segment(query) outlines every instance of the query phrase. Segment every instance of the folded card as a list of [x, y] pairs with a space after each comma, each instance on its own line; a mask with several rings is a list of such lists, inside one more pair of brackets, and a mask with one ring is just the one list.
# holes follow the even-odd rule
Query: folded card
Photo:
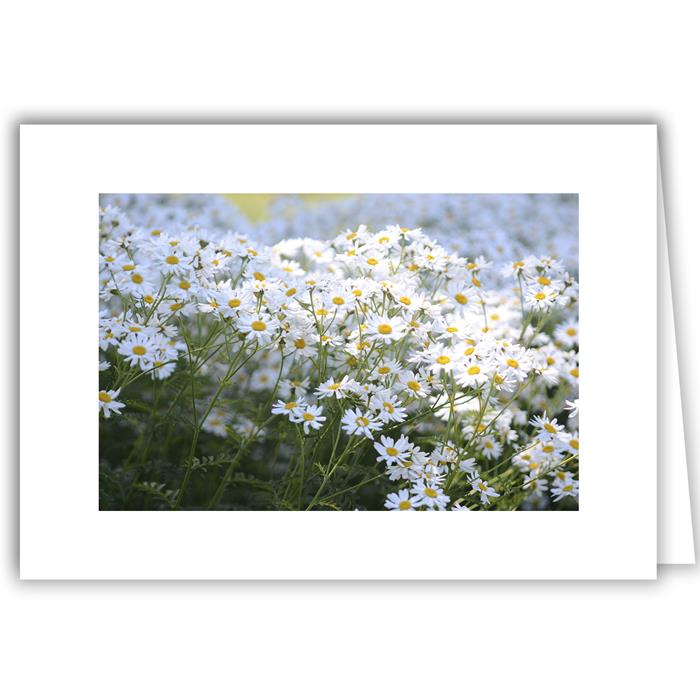
[[[609, 126], [307, 125], [157, 126], [23, 126], [21, 130], [22, 373], [21, 568], [25, 578], [275, 578], [280, 579], [655, 578], [657, 562], [657, 309], [648, 299], [657, 280], [657, 139], [654, 125]], [[51, 392], [62, 397], [63, 410], [43, 416], [39, 442], [32, 397], [46, 390], [38, 369], [47, 338], [60, 338], [51, 355], [61, 370]], [[35, 279], [48, 279], [65, 309], [36, 325], [29, 320], [46, 291]], [[685, 464], [673, 452], [673, 473], [659, 493], [688, 502]], [[680, 549], [663, 543], [663, 561], [688, 558], [688, 526], [682, 516], [669, 537]]]

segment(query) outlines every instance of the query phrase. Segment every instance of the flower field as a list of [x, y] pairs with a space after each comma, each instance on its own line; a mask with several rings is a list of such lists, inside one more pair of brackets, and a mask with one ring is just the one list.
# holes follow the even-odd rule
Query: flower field
[[108, 510], [501, 510], [578, 508], [578, 202], [570, 195], [355, 195], [312, 201], [297, 195], [272, 196], [262, 219], [249, 219], [241, 200], [218, 195], [102, 195], [99, 220], [100, 344], [100, 508]]

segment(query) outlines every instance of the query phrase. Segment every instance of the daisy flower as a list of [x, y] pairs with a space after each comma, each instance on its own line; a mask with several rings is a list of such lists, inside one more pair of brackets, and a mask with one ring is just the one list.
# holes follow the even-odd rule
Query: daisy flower
[[386, 316], [376, 316], [367, 320], [367, 329], [366, 334], [370, 337], [379, 340], [385, 344], [399, 340], [406, 334], [406, 323], [399, 317], [389, 318]]
[[525, 292], [524, 299], [526, 307], [533, 310], [540, 311], [545, 311], [550, 310], [557, 300], [558, 294], [557, 290], [550, 290], [537, 287], [532, 287]]
[[401, 366], [397, 361], [382, 359], [377, 367], [373, 369], [370, 375], [370, 379], [375, 380], [390, 378], [396, 375], [401, 370]]
[[375, 394], [370, 401], [370, 407], [375, 410], [379, 411], [377, 418], [385, 423], [398, 422], [402, 422], [406, 419], [407, 415], [405, 410], [402, 406], [396, 395], [392, 395], [389, 391], [383, 391]]
[[437, 374], [442, 370], [449, 371], [455, 369], [459, 366], [459, 356], [455, 351], [440, 344], [435, 344], [428, 352], [428, 370]]
[[101, 409], [105, 418], [108, 418], [112, 413], [121, 414], [120, 409], [126, 405], [116, 400], [120, 393], [121, 389], [115, 390], [101, 390], [98, 395], [99, 401], [99, 409]]
[[382, 425], [381, 421], [377, 420], [371, 413], [363, 411], [359, 409], [348, 409], [344, 414], [341, 421], [343, 430], [349, 435], [362, 435], [371, 440], [373, 436], [371, 431], [381, 429]]
[[403, 489], [396, 493], [389, 493], [383, 506], [389, 510], [395, 510], [399, 511], [414, 510], [420, 505], [420, 497], [414, 495], [410, 495], [408, 489]]
[[568, 496], [570, 496], [577, 499], [579, 494], [579, 482], [569, 476], [569, 478], [554, 484], [550, 490], [554, 502], [558, 502]]
[[564, 426], [559, 425], [556, 418], [549, 420], [546, 412], [541, 416], [536, 416], [528, 422], [537, 429], [537, 438], [543, 441], [548, 442], [557, 437], [564, 431]]
[[350, 392], [354, 392], [356, 382], [346, 375], [341, 380], [337, 381], [332, 377], [321, 384], [319, 386], [314, 393], [321, 398], [328, 398], [333, 397], [338, 399], [346, 397]]
[[119, 345], [117, 349], [120, 354], [125, 357], [130, 366], [138, 366], [143, 370], [149, 370], [153, 365], [157, 348], [151, 337], [143, 333], [134, 333], [128, 335]]
[[273, 406], [270, 413], [277, 415], [291, 415], [294, 411], [300, 407], [300, 403], [296, 401], [288, 401], [278, 400]]
[[493, 487], [489, 486], [487, 482], [480, 478], [478, 478], [470, 482], [472, 487], [480, 497], [482, 504], [489, 504], [491, 498], [497, 498], [501, 495], [496, 492]]
[[491, 459], [498, 458], [501, 454], [503, 449], [502, 445], [491, 438], [488, 436], [481, 439], [481, 449], [482, 453], [486, 458]]
[[571, 321], [559, 324], [556, 328], [554, 334], [555, 339], [564, 347], [569, 348], [579, 344], [578, 327], [578, 323]]
[[450, 499], [439, 486], [431, 483], [426, 484], [423, 480], [417, 482], [411, 490], [414, 495], [420, 499], [418, 503], [431, 509], [444, 510], [449, 502]]
[[428, 396], [429, 386], [424, 377], [420, 374], [409, 371], [404, 371], [399, 373], [398, 382], [398, 386], [402, 388], [414, 398], [424, 398]]
[[265, 344], [269, 343], [279, 327], [278, 322], [269, 315], [265, 313], [254, 313], [252, 314], [242, 314], [238, 323], [238, 329], [249, 337], [256, 339], [261, 344]]
[[464, 387], [479, 387], [488, 382], [490, 380], [487, 371], [491, 368], [480, 360], [470, 357], [466, 363], [460, 366], [456, 371], [455, 376], [460, 385]]
[[379, 442], [374, 442], [374, 447], [379, 455], [376, 461], [384, 461], [389, 465], [397, 463], [401, 461], [406, 461], [410, 456], [413, 446], [405, 436], [402, 436], [395, 441], [392, 438], [382, 435]]
[[318, 430], [326, 420], [326, 417], [322, 415], [323, 411], [322, 407], [316, 405], [298, 406], [289, 417], [292, 422], [303, 424], [304, 433], [308, 435], [310, 429]]

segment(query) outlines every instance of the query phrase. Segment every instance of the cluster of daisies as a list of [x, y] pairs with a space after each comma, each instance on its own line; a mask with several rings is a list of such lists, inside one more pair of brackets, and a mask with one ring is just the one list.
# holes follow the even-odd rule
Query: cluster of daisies
[[[544, 509], [562, 501], [574, 508], [578, 497], [578, 282], [561, 262], [550, 255], [526, 255], [503, 262], [503, 255], [468, 257], [440, 244], [422, 230], [391, 225], [373, 231], [363, 224], [324, 239], [300, 237], [262, 243], [219, 221], [222, 214], [212, 203], [197, 222], [183, 214], [167, 218], [168, 202], [157, 216], [145, 205], [107, 199], [100, 210], [100, 369], [107, 380], [99, 392], [99, 408], [106, 419], [129, 408], [129, 390], [143, 379], [167, 384], [182, 369], [202, 383], [196, 406], [203, 431], [221, 439], [260, 445], [285, 473], [294, 470], [306, 452], [327, 444], [326, 475], [352, 468], [362, 483], [375, 477], [386, 485], [384, 507], [391, 510], [470, 510], [508, 508]], [[274, 444], [279, 435], [297, 437], [282, 449]]]

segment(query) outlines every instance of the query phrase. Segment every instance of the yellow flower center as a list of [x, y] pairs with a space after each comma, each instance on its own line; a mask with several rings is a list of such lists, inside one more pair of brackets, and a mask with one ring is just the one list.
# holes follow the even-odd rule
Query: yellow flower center
[[240, 307], [241, 303], [241, 299], [230, 299], [228, 302], [228, 306], [232, 308], [236, 308]]
[[571, 484], [567, 484], [569, 485], [564, 486], [562, 490], [565, 492], [569, 493], [573, 491], [573, 485]]
[[554, 450], [554, 446], [550, 445], [544, 445], [542, 449], [544, 453], [549, 454], [553, 452]]
[[555, 359], [551, 356], [546, 358], [546, 362], [549, 367], [555, 363]]
[[343, 305], [345, 302], [344, 298], [339, 296], [336, 296], [332, 298], [332, 302], [337, 305]]
[[104, 403], [109, 403], [113, 400], [109, 393], [100, 390], [99, 395], [99, 400], [103, 402]]
[[539, 284], [543, 286], [547, 286], [551, 284], [551, 280], [548, 278], [544, 276], [540, 276], [537, 280]]
[[406, 500], [404, 500], [399, 502], [399, 509], [402, 510], [410, 510], [412, 506], [411, 505], [410, 501]]
[[396, 456], [398, 455], [398, 451], [396, 448], [392, 447], [388, 447], [387, 446], [386, 451], [389, 456]]
[[473, 276], [471, 281], [474, 286], [478, 288], [482, 287], [481, 283], [476, 276]]
[[493, 313], [492, 315], [491, 313], [490, 319], [494, 321], [498, 321], [500, 319], [500, 315], [497, 313]]
[[506, 361], [507, 365], [512, 368], [518, 368], [519, 364], [517, 360], [510, 358]]
[[131, 277], [133, 283], [137, 284], [141, 284], [144, 280], [144, 279], [140, 274], [136, 273], [134, 273]]
[[297, 349], [302, 349], [306, 347], [306, 343], [304, 339], [301, 338], [294, 341], [294, 344]]
[[179, 310], [184, 307], [184, 303], [179, 302], [173, 303], [175, 304], [170, 305], [170, 310], [174, 312]]
[[362, 294], [362, 290], [358, 289], [354, 289], [353, 291], [352, 289], [352, 294], [357, 297], [360, 297]]
[[413, 391], [418, 391], [422, 388], [421, 387], [420, 383], [414, 380], [411, 380], [407, 382], [407, 387]]
[[251, 322], [251, 328], [256, 331], [263, 331], [267, 328], [267, 324], [265, 322], [258, 320]]
[[534, 296], [535, 299], [539, 301], [543, 300], [547, 297], [546, 296], [545, 294], [541, 292], [537, 292]]
[[303, 419], [306, 421], [312, 421], [317, 417], [313, 414], [308, 412], [304, 412], [303, 415]]
[[389, 373], [390, 372], [390, 368], [386, 366], [385, 366], [378, 368], [378, 374], [384, 375]]
[[187, 290], [191, 288], [191, 284], [188, 280], [183, 280], [179, 282], [179, 288], [183, 290]]
[[572, 448], [578, 450], [579, 448], [579, 442], [578, 440], [574, 438], [575, 439], [571, 439], [569, 443]]
[[471, 347], [466, 348], [463, 354], [466, 356], [469, 356], [473, 354], [475, 350], [475, 348], [470, 346]]
[[495, 383], [498, 385], [502, 384], [505, 380], [505, 379], [502, 375], [498, 374], [495, 374], [494, 379]]
[[340, 388], [342, 384], [338, 383], [334, 383], [334, 384], [329, 385], [328, 389], [332, 391], [334, 391]]
[[261, 272], [258, 271], [254, 272], [253, 277], [258, 281], [263, 281], [267, 278]]
[[472, 365], [467, 371], [467, 373], [472, 376], [478, 375], [480, 372], [480, 367], [476, 365]]
[[359, 426], [367, 426], [369, 423], [368, 419], [364, 417], [361, 416], [356, 419], [356, 424]]
[[493, 444], [491, 441], [487, 441], [484, 443], [484, 447], [489, 450], [493, 448]]
[[287, 290], [286, 295], [289, 297], [293, 296], [296, 292], [297, 291], [296, 288], [289, 288], [291, 289]]
[[483, 491], [487, 491], [488, 490], [488, 486], [484, 483], [483, 482], [479, 484], [479, 489]]
[[570, 375], [576, 378], [579, 378], [579, 368], [575, 368], [570, 371]]
[[143, 299], [145, 303], [150, 304], [152, 304], [155, 300], [155, 298], [151, 295], [144, 295]]
[[165, 262], [170, 265], [175, 265], [179, 263], [179, 258], [175, 255], [170, 255], [166, 257]]
[[399, 299], [400, 302], [405, 305], [409, 305], [411, 304], [411, 300], [410, 298], [405, 296], [401, 296]]
[[135, 355], [142, 356], [146, 354], [147, 350], [144, 346], [140, 345], [135, 345], [132, 349], [132, 353]]
[[550, 423], [544, 423], [544, 427], [546, 431], [552, 434], [556, 434], [557, 431], [555, 427]]
[[384, 402], [383, 406], [387, 413], [393, 414], [395, 410], [393, 405], [391, 403], [385, 402]]
[[389, 237], [385, 236], [383, 236], [379, 238], [378, 241], [380, 244], [385, 244], [389, 242], [390, 241]]
[[295, 409], [298, 405], [298, 403], [294, 401], [290, 401], [292, 402], [285, 403], [283, 407], [287, 410]]
[[517, 261], [513, 264], [512, 268], [517, 270], [518, 269], [524, 267], [524, 262], [522, 261]]
[[379, 325], [377, 329], [380, 334], [382, 334], [386, 335], [391, 333], [392, 331], [392, 326], [389, 324], [379, 324]]
[[459, 304], [464, 305], [468, 303], [468, 297], [463, 294], [459, 293], [454, 296], [454, 298]]
[[453, 326], [450, 326], [445, 329], [445, 331], [451, 333], [456, 333], [458, 330], [458, 328]]
[[439, 495], [438, 494], [436, 490], [429, 487], [428, 487], [424, 489], [424, 493], [427, 497], [431, 498], [435, 498]]
[[378, 260], [374, 258], [368, 258], [366, 262], [367, 262], [368, 265], [373, 266], [377, 265], [378, 264]]
[[123, 266], [123, 270], [126, 271], [130, 271], [134, 270], [136, 266], [133, 264], [127, 264]]
[[450, 357], [443, 355], [440, 356], [436, 358], [436, 363], [443, 365], [450, 363]]
[[566, 330], [566, 334], [571, 337], [577, 336], [576, 335], [577, 332], [575, 328], [569, 328]]

